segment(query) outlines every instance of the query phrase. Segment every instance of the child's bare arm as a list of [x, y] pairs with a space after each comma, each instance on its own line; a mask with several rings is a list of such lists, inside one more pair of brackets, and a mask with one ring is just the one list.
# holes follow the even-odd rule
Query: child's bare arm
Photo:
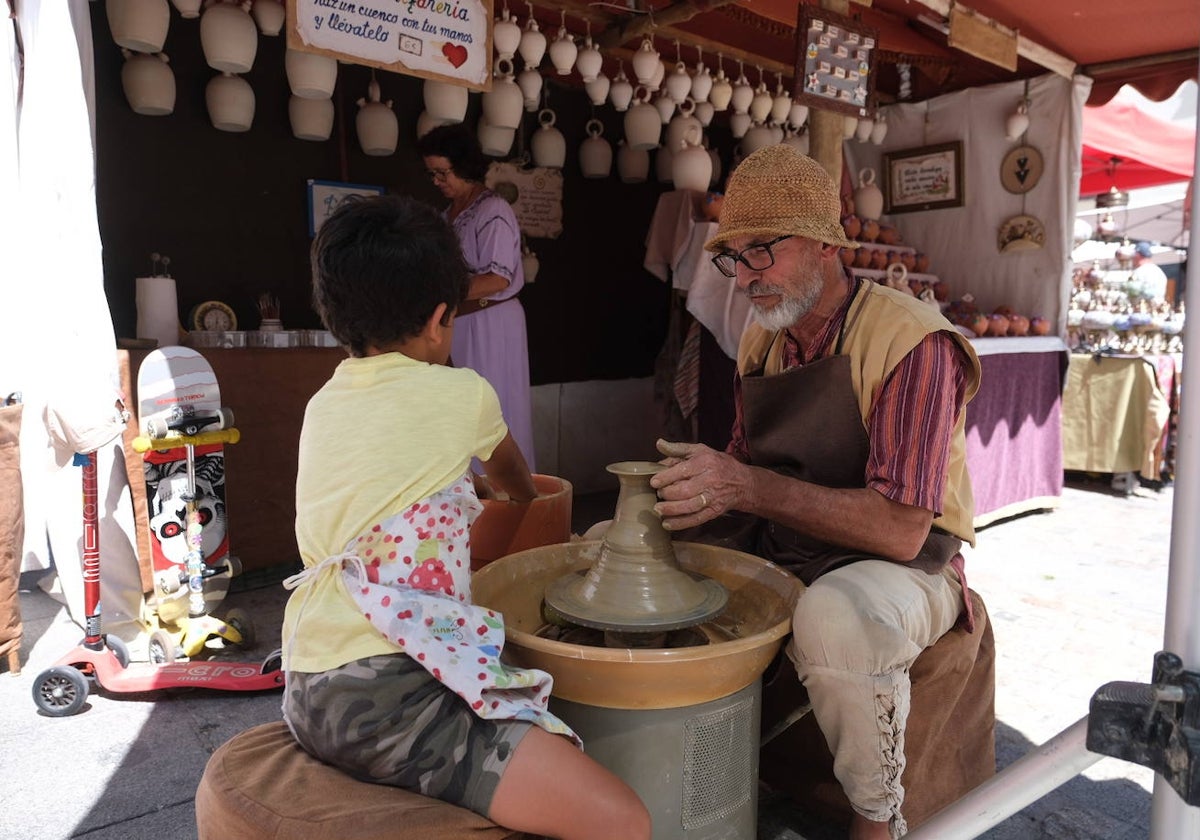
[[515, 502], [529, 502], [538, 495], [524, 457], [510, 433], [498, 444], [489, 460], [482, 462], [488, 479], [495, 489], [505, 492]]

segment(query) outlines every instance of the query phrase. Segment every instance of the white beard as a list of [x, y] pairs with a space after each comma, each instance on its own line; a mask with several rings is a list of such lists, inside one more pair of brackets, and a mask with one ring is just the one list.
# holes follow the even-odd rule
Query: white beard
[[781, 294], [781, 299], [779, 303], [768, 309], [752, 303], [752, 313], [755, 320], [764, 329], [776, 331], [788, 329], [812, 309], [820, 295], [820, 287], [813, 287], [808, 295], [801, 297], [782, 296], [781, 291], [774, 288], [766, 289], [747, 289], [756, 293], [763, 292]]

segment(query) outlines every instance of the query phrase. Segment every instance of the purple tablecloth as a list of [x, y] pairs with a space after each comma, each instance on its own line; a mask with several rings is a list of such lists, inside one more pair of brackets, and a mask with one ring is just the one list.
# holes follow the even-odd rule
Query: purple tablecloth
[[977, 527], [1009, 516], [1032, 510], [1056, 507], [1063, 488], [1063, 468], [1061, 422], [1061, 394], [1069, 357], [1065, 350], [1042, 352], [1000, 352], [979, 354], [983, 372], [980, 391], [968, 406], [966, 424], [968, 465], [974, 493]]

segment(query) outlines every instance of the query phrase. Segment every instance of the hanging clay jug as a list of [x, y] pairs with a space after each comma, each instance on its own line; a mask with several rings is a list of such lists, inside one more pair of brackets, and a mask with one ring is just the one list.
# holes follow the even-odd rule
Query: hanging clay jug
[[526, 67], [535, 68], [540, 64], [546, 52], [547, 45], [545, 35], [541, 33], [536, 20], [531, 13], [519, 42], [518, 51]]
[[782, 142], [797, 149], [801, 154], [808, 155], [810, 146], [810, 139], [807, 131], [797, 131], [789, 124], [784, 133], [784, 138]]
[[622, 64], [619, 68], [617, 75], [610, 86], [608, 96], [610, 102], [616, 111], [625, 112], [630, 106], [634, 92], [634, 88], [625, 75]]
[[734, 111], [730, 116], [729, 124], [732, 136], [736, 139], [741, 139], [745, 136], [752, 124], [751, 116], [746, 112], [742, 112]]
[[565, 26], [561, 26], [554, 41], [550, 43], [548, 51], [553, 65], [558, 75], [569, 75], [574, 67], [578, 52], [578, 48]]
[[483, 115], [490, 125], [498, 128], [517, 129], [520, 125], [524, 102], [523, 94], [513, 79], [513, 63], [506, 59], [498, 59], [495, 64], [492, 89], [483, 93], [481, 97]]
[[663, 125], [668, 125], [676, 109], [676, 105], [665, 92], [660, 92], [659, 96], [653, 100], [653, 104], [659, 115]]
[[863, 117], [858, 120], [855, 130], [854, 136], [857, 141], [861, 143], [868, 142], [874, 127], [874, 119], [870, 117]]
[[290, 89], [293, 94], [302, 98], [329, 99], [333, 93], [337, 76], [337, 61], [328, 56], [296, 50], [288, 48], [285, 53], [285, 69]]
[[515, 137], [515, 130], [510, 128], [502, 128], [491, 125], [485, 117], [480, 117], [477, 128], [477, 135], [483, 154], [493, 157], [504, 157], [509, 154]]
[[167, 0], [109, 0], [105, 5], [106, 16], [113, 39], [119, 46], [136, 52], [149, 53], [161, 53], [169, 29], [170, 11]]
[[654, 79], [656, 72], [660, 72], [661, 64], [658, 53], [650, 39], [644, 38], [632, 59], [633, 72], [639, 84], [648, 85]]
[[676, 104], [680, 104], [691, 94], [692, 80], [683, 61], [678, 61], [675, 65], [673, 72], [665, 79], [664, 89], [668, 97]]
[[877, 145], [881, 145], [886, 136], [888, 128], [885, 114], [881, 111], [876, 114], [874, 125], [871, 131], [869, 139], [872, 144]]
[[172, 3], [180, 14], [181, 18], [188, 19], [194, 19], [199, 17], [203, 0], [172, 0]]
[[122, 87], [131, 109], [138, 114], [150, 116], [161, 116], [173, 113], [176, 96], [176, 85], [175, 78], [168, 64], [168, 57], [162, 53], [152, 54], [132, 52], [123, 48], [124, 61], [121, 72]]
[[708, 67], [702, 61], [698, 60], [694, 72], [691, 77], [690, 96], [698, 103], [707, 102], [712, 89], [714, 80]]
[[535, 253], [530, 250], [528, 246], [523, 244], [521, 254], [522, 268], [524, 276], [524, 283], [529, 284], [535, 282], [540, 266], [540, 262]]
[[701, 133], [699, 125], [687, 127], [689, 132], [679, 145], [673, 149], [672, 162], [672, 179], [676, 190], [693, 190], [699, 192], [706, 192], [712, 180], [712, 161], [707, 150], [701, 144]]
[[657, 149], [655, 153], [655, 169], [656, 179], [659, 183], [668, 184], [673, 186], [673, 178], [674, 174], [673, 163], [673, 150], [663, 146]]
[[356, 100], [359, 108], [356, 118], [356, 130], [363, 153], [370, 156], [386, 156], [394, 153], [397, 145], [398, 137], [398, 121], [392, 109], [392, 100], [382, 102], [380, 87], [376, 79], [372, 78], [368, 87], [368, 97]]
[[537, 68], [526, 67], [516, 76], [516, 83], [521, 92], [524, 110], [531, 113], [536, 112], [541, 100], [541, 92], [545, 81]]
[[645, 87], [639, 86], [636, 91], [640, 91], [634, 102], [625, 113], [624, 126], [626, 141], [631, 148], [646, 151], [656, 148], [659, 144], [662, 130], [662, 121], [658, 112], [650, 102], [650, 93]]
[[427, 78], [423, 84], [423, 99], [428, 116], [445, 124], [460, 123], [465, 119], [468, 104], [468, 88]]
[[500, 18], [495, 20], [493, 30], [493, 45], [498, 58], [509, 59], [513, 58], [519, 46], [521, 38], [521, 29], [507, 7], [502, 10]]
[[666, 131], [666, 145], [673, 150], [679, 149], [688, 137], [691, 129], [701, 130], [702, 126], [698, 118], [694, 114], [697, 104], [688, 96], [679, 106], [678, 112], [669, 122]]
[[750, 105], [753, 101], [755, 93], [754, 89], [745, 75], [744, 70], [740, 70], [738, 79], [733, 85], [730, 106], [736, 114], [748, 114]]
[[[575, 62], [575, 66], [578, 71], [583, 82], [587, 84], [598, 78], [601, 73], [603, 62], [603, 58], [600, 52], [594, 44], [589, 33], [585, 38], [583, 48], [579, 50]], [[595, 102], [593, 97], [593, 104], [602, 104], [602, 102]]]
[[617, 167], [619, 177], [622, 183], [641, 183], [647, 180], [649, 170], [649, 151], [635, 149], [629, 146], [623, 139], [618, 144], [617, 157]]
[[733, 87], [720, 66], [709, 92], [708, 100], [716, 112], [723, 112], [729, 107], [732, 95]]
[[252, 0], [251, 14], [260, 32], [265, 36], [274, 37], [280, 35], [285, 19], [285, 12], [282, 0]]
[[649, 81], [645, 83], [649, 91], [654, 92], [659, 91], [665, 77], [665, 71], [666, 65], [662, 60], [656, 62], [654, 70]]
[[746, 156], [773, 143], [773, 137], [770, 128], [760, 123], [753, 123], [743, 136], [741, 142], [742, 151]]
[[433, 116], [427, 110], [423, 110], [418, 116], [416, 123], [416, 134], [418, 138], [422, 137], [434, 128], [451, 123]]
[[589, 135], [580, 145], [579, 153], [580, 167], [584, 178], [607, 178], [611, 171], [613, 155], [611, 147], [607, 141], [603, 139], [603, 125], [598, 119], [592, 118], [585, 124], [585, 132]]
[[603, 105], [608, 97], [611, 85], [610, 79], [604, 73], [598, 73], [589, 81], [585, 82], [584, 88], [592, 105], [599, 106]]
[[312, 99], [292, 95], [289, 99], [288, 113], [293, 135], [297, 139], [317, 142], [329, 139], [333, 127], [335, 108], [331, 99]]
[[708, 127], [711, 123], [715, 113], [715, 109], [710, 101], [697, 101], [694, 114], [700, 123], [702, 127]]
[[798, 128], [804, 125], [808, 117], [809, 111], [808, 107], [804, 104], [793, 101], [790, 107], [787, 119], [787, 122]]
[[883, 198], [881, 190], [875, 183], [876, 174], [873, 168], [865, 167], [859, 172], [859, 186], [854, 192], [854, 201], [857, 214], [865, 220], [878, 220], [883, 211]]
[[770, 115], [773, 108], [774, 100], [761, 78], [752, 98], [748, 110], [753, 121], [760, 123], [764, 123]]
[[237, 76], [227, 72], [212, 78], [207, 84], [205, 93], [206, 105], [212, 124], [219, 130], [230, 132], [245, 132], [251, 127], [255, 111], [255, 95], [249, 83]]
[[242, 2], [216, 2], [206, 8], [201, 17], [200, 26], [201, 45], [207, 64], [217, 71], [237, 74], [249, 72], [256, 57], [258, 38], [258, 29], [249, 13], [250, 5], [249, 0]]
[[792, 107], [792, 101], [790, 93], [782, 86], [781, 74], [776, 73], [777, 79], [777, 83], [770, 112], [770, 119], [777, 123], [787, 123]]
[[538, 113], [539, 129], [533, 133], [530, 143], [533, 161], [536, 166], [551, 168], [562, 168], [565, 162], [566, 154], [566, 143], [561, 131], [554, 127], [556, 120], [556, 115], [551, 109], [545, 108]]

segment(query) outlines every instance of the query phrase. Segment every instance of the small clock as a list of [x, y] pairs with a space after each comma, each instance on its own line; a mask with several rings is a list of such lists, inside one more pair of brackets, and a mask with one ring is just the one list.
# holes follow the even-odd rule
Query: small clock
[[192, 311], [190, 319], [192, 329], [204, 331], [232, 331], [237, 329], [237, 319], [231, 307], [221, 301], [206, 301], [196, 306]]

